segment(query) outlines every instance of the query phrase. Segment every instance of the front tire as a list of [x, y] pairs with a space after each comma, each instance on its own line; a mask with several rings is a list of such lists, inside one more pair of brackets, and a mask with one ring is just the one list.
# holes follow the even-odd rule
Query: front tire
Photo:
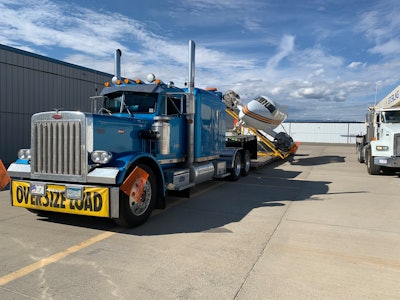
[[367, 149], [367, 170], [370, 175], [376, 175], [380, 174], [381, 167], [380, 166], [375, 164], [374, 162], [374, 158], [371, 154], [370, 148], [368, 151]]
[[359, 163], [364, 163], [365, 161], [362, 151], [363, 148], [360, 144], [357, 148], [357, 159]]
[[147, 221], [149, 217], [155, 206], [156, 201], [157, 197], [157, 183], [156, 178], [151, 168], [147, 165], [139, 164], [138, 166], [149, 174], [148, 178], [144, 184], [143, 192], [142, 194], [140, 203], [137, 203], [134, 198], [120, 191], [120, 204], [119, 218], [114, 219], [115, 223], [121, 226], [126, 227], [135, 227], [140, 225]]

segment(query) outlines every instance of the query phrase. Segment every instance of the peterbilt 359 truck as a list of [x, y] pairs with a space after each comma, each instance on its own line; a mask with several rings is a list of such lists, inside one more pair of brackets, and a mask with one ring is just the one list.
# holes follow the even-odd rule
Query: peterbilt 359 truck
[[241, 134], [226, 136], [226, 108], [222, 94], [215, 89], [205, 89], [195, 88], [194, 81], [195, 42], [189, 40], [189, 73], [187, 87], [178, 89], [172, 82], [164, 83], [151, 74], [147, 77], [147, 82], [122, 78], [120, 72], [120, 50], [115, 51], [115, 75], [110, 83], [106, 83], [101, 93], [102, 106], [98, 111], [91, 113], [58, 110], [33, 114], [31, 121], [31, 148], [19, 150], [18, 160], [9, 166], [8, 171], [11, 178], [11, 198], [12, 205], [26, 208], [39, 214], [55, 212], [112, 218], [119, 225], [129, 227], [140, 225], [146, 221], [154, 208], [165, 208], [166, 196], [169, 191], [188, 195], [192, 186], [216, 178], [228, 178], [234, 181], [249, 174], [251, 159], [257, 159], [257, 137]]
[[382, 172], [392, 172], [400, 170], [400, 85], [375, 105], [369, 107], [366, 116], [366, 134], [357, 136], [356, 143], [357, 158], [360, 163], [366, 163], [368, 173], [372, 175], [376, 175]]

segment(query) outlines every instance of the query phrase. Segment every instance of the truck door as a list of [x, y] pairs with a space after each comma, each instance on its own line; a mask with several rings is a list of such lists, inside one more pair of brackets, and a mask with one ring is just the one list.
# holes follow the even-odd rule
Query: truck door
[[177, 158], [177, 159], [184, 158], [186, 151], [186, 141], [185, 143], [186, 128], [185, 124], [186, 120], [185, 114], [186, 104], [186, 94], [166, 94], [165, 97], [165, 101], [166, 115], [170, 117], [171, 134], [170, 137], [170, 152], [171, 156]]
[[376, 131], [377, 129], [376, 136], [377, 140], [380, 140], [382, 137], [383, 131], [383, 127], [382, 129], [381, 123], [383, 122], [383, 118], [382, 113], [383, 112], [378, 113], [376, 117], [377, 117], [376, 124]]

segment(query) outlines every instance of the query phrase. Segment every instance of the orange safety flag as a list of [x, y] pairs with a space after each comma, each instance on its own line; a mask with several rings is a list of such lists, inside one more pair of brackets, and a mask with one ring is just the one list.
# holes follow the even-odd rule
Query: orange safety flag
[[10, 181], [10, 178], [4, 165], [2, 162], [1, 158], [0, 160], [0, 191], [6, 187]]
[[145, 184], [149, 175], [146, 171], [141, 168], [137, 166], [134, 169], [131, 173], [125, 180], [121, 186], [120, 189], [122, 191], [127, 195], [135, 200], [136, 203], [141, 203], [141, 200], [144, 187]]

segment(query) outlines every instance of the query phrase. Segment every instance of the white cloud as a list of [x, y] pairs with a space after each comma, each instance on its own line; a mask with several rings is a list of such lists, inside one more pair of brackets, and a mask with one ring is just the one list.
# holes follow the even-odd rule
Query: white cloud
[[[343, 32], [353, 28], [332, 28], [326, 24], [311, 27], [313, 22], [307, 23], [307, 33], [297, 28], [279, 30], [288, 20], [288, 13], [275, 15], [269, 10], [278, 5], [259, 1], [244, 2], [237, 0], [193, 0], [180, 2], [179, 8], [165, 13], [176, 16], [168, 21], [186, 18], [188, 26], [192, 25], [189, 10], [199, 14], [196, 20], [206, 26], [208, 31], [200, 35], [195, 30], [189, 34], [196, 40], [196, 86], [217, 86], [220, 90], [235, 89], [246, 102], [259, 95], [271, 96], [275, 100], [284, 102], [296, 112], [306, 105], [325, 108], [331, 103], [359, 101], [374, 94], [374, 82], [381, 80], [384, 85], [396, 84], [400, 59], [398, 59], [400, 19], [387, 9], [378, 4], [362, 14], [355, 31], [369, 42], [369, 54], [376, 59], [377, 54], [386, 56], [384, 62], [377, 60], [372, 62], [359, 55], [368, 49], [350, 49], [352, 58], [344, 57], [348, 40], [338, 40], [337, 30]], [[176, 37], [171, 29], [166, 36], [160, 29], [169, 25], [161, 20], [143, 20], [118, 13], [82, 7], [73, 2], [0, 0], [0, 43], [45, 55], [50, 53], [58, 55], [58, 59], [106, 72], [113, 73], [113, 53], [116, 48], [122, 49], [122, 75], [133, 78], [143, 78], [148, 73], [152, 72], [165, 81], [172, 80], [181, 87], [187, 78], [187, 35]], [[157, 33], [148, 28], [149, 22], [161, 22], [156, 24]], [[324, 5], [324, 10], [314, 9], [326, 15], [329, 11], [328, 4]], [[331, 36], [335, 36], [335, 43], [323, 44]], [[213, 30], [224, 30], [222, 34], [215, 38]], [[211, 18], [217, 24], [214, 28], [208, 24]], [[266, 14], [254, 13], [263, 7]]]
[[278, 51], [272, 58], [268, 60], [267, 64], [267, 68], [270, 69], [275, 69], [278, 65], [282, 59], [283, 59], [289, 55], [293, 52], [294, 48], [295, 37], [292, 35], [286, 35], [282, 37], [278, 50]]
[[366, 63], [358, 62], [352, 62], [345, 68], [352, 69], [357, 69], [361, 67], [366, 67], [367, 64]]
[[384, 56], [392, 55], [396, 55], [400, 54], [400, 40], [396, 39], [391, 39], [385, 42], [386, 43], [379, 44], [375, 46], [368, 50], [371, 52], [371, 53], [385, 55]]
[[398, 18], [398, 11], [400, 8], [400, 2], [393, 0], [385, 0], [378, 2], [367, 11], [361, 15], [361, 17], [356, 29], [364, 34], [368, 40], [374, 44], [368, 51], [374, 54], [379, 54], [383, 56], [398, 55], [399, 53], [400, 42], [398, 38], [400, 23], [400, 18]]

